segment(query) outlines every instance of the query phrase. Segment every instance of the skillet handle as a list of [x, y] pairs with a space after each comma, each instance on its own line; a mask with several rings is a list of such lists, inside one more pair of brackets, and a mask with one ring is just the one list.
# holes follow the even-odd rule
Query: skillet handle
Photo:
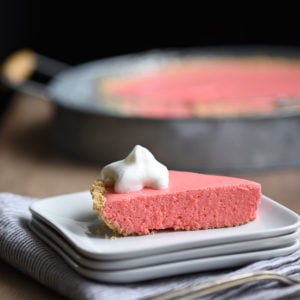
[[29, 94], [41, 98], [47, 98], [47, 82], [57, 74], [62, 71], [68, 68], [68, 65], [62, 62], [56, 60], [36, 53], [29, 49], [21, 49], [11, 54], [0, 67], [0, 84], [9, 90]]

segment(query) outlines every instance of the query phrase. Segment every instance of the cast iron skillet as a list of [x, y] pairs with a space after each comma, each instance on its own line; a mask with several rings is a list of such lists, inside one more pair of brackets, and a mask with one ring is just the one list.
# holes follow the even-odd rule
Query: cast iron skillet
[[256, 115], [244, 117], [168, 118], [147, 118], [135, 116], [127, 116], [102, 106], [97, 94], [97, 84], [103, 79], [113, 76], [128, 74], [133, 74], [140, 71], [159, 68], [172, 60], [179, 60], [189, 57], [252, 56], [263, 55], [296, 59], [300, 57], [300, 49], [288, 48], [270, 48], [266, 47], [252, 48], [235, 47], [231, 48], [156, 50], [102, 59], [73, 67], [68, 67], [64, 64], [35, 54], [36, 63], [34, 71], [45, 74], [51, 78], [46, 86], [28, 79], [16, 82], [2, 74], [2, 83], [15, 89], [45, 96], [52, 101], [56, 107], [54, 123], [54, 133], [55, 140], [62, 150], [73, 155], [93, 161], [99, 165], [124, 158], [137, 143], [149, 148], [158, 159], [172, 169], [222, 173], [251, 170], [300, 166], [300, 119], [299, 110], [277, 112], [271, 115]]

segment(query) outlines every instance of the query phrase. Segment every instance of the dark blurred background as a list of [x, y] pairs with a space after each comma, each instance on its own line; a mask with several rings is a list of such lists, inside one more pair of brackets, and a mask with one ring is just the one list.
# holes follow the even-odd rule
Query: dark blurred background
[[10, 0], [0, 0], [0, 63], [11, 53], [18, 49], [26, 47], [30, 48], [41, 54], [60, 60], [72, 65], [109, 56], [160, 48], [217, 46], [222, 45], [267, 45], [300, 46], [298, 10], [290, 6], [285, 10], [281, 2], [275, 13], [275, 3], [263, 10], [261, 6], [256, 7], [248, 2], [243, 3], [242, 7], [223, 7], [212, 1], [208, 7], [201, 2], [194, 6], [189, 3], [179, 2], [168, 7], [147, 1], [135, 5], [118, 1], [103, 2], [85, 1], [72, 2], [66, 1]]
[[130, 5], [129, 2], [112, 1], [108, 3], [101, 1], [87, 1], [69, 2], [65, 1], [9, 0], [0, 0], [0, 60], [15, 50], [24, 47], [29, 47], [43, 54], [74, 64], [107, 56], [158, 48], [196, 46], [261, 44], [274, 45], [300, 45], [300, 40], [298, 11], [290, 6], [285, 10], [281, 2], [275, 12], [275, 4], [266, 8], [251, 6], [249, 2], [245, 2], [242, 7], [223, 7], [213, 1], [210, 6], [204, 6], [202, 2], [194, 7], [187, 3], [180, 2], [169, 7], [158, 6], [148, 1], [142, 2], [138, 5]]

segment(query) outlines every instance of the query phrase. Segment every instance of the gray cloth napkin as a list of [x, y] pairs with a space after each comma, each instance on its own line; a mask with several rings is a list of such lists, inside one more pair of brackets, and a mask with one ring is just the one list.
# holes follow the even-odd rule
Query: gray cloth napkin
[[[261, 261], [239, 268], [179, 276], [132, 284], [108, 284], [95, 282], [82, 277], [70, 268], [58, 254], [32, 233], [28, 226], [31, 216], [28, 207], [34, 201], [39, 201], [30, 198], [6, 193], [0, 193], [0, 258], [44, 285], [71, 299], [121, 299], [140, 299], [147, 296], [155, 295], [173, 288], [183, 287], [192, 284], [200, 283], [219, 278], [260, 270], [273, 270], [285, 274], [291, 274], [300, 272], [300, 250], [288, 256]], [[206, 297], [203, 299], [249, 299], [300, 299], [300, 285], [288, 286], [283, 286], [273, 282], [257, 282], [247, 284], [240, 287]]]

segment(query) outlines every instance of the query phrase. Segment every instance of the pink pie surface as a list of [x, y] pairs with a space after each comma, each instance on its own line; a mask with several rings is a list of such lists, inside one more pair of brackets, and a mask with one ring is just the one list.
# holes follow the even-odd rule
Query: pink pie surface
[[261, 187], [258, 183], [242, 179], [222, 176], [218, 176], [187, 172], [173, 171], [169, 171], [170, 181], [169, 188], [162, 190], [158, 190], [147, 188], [136, 192], [119, 194], [109, 190], [107, 190], [99, 196], [98, 186], [100, 181], [96, 181], [91, 190], [94, 202], [94, 209], [99, 210], [99, 216], [106, 222], [108, 226], [115, 230], [122, 235], [129, 235], [134, 234], [139, 235], [148, 234], [154, 230], [162, 230], [166, 229], [179, 230], [191, 230], [215, 228], [234, 226], [244, 224], [256, 218], [258, 208], [261, 196]]

